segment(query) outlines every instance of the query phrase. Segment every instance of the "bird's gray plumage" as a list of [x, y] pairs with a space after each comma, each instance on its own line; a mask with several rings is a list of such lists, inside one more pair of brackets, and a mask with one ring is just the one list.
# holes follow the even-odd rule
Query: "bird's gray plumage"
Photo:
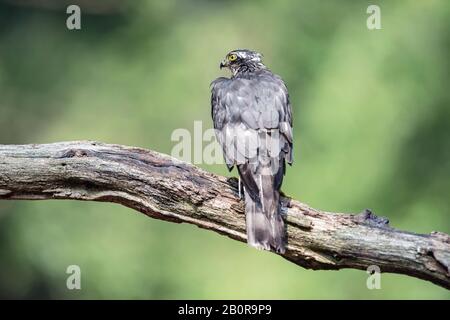
[[229, 68], [233, 74], [231, 78], [220, 77], [211, 83], [212, 95], [211, 99], [212, 111], [212, 116], [217, 139], [223, 150], [225, 160], [229, 170], [236, 166], [243, 183], [245, 192], [247, 235], [249, 244], [262, 249], [284, 252], [286, 243], [284, 222], [281, 216], [279, 194], [285, 170], [285, 162], [292, 163], [292, 148], [293, 144], [292, 125], [292, 113], [287, 89], [282, 79], [266, 68], [261, 61], [261, 54], [248, 50], [236, 50], [229, 53], [225, 61], [220, 64]]

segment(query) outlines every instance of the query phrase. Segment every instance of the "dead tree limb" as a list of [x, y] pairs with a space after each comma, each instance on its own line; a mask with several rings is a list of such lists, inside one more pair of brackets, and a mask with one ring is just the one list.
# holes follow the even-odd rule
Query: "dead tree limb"
[[[238, 199], [236, 179], [229, 179], [206, 172], [194, 166], [153, 151], [123, 146], [84, 141], [36, 145], [0, 145], [0, 199], [13, 200], [75, 199], [118, 203], [139, 211], [153, 218], [174, 222], [187, 222], [219, 233], [240, 241], [246, 241], [244, 210], [243, 202]], [[400, 273], [430, 281], [450, 290], [450, 237], [445, 233], [418, 234], [398, 230], [389, 226], [387, 219], [375, 216], [368, 210], [356, 215], [324, 212], [288, 198], [282, 198], [287, 211], [288, 249], [283, 257], [303, 267], [313, 269], [333, 269], [352, 268], [365, 270], [371, 265], [376, 265], [384, 272]]]

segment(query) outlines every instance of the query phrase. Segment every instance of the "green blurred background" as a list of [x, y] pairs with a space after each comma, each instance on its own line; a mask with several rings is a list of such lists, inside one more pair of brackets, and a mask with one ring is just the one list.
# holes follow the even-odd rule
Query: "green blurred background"
[[[193, 129], [194, 120], [202, 120], [204, 129], [211, 127], [209, 82], [225, 72], [218, 69], [219, 62], [229, 50], [237, 48], [256, 49], [264, 54], [266, 64], [287, 81], [294, 109], [295, 164], [288, 170], [283, 189], [288, 194], [320, 209], [341, 212], [358, 212], [370, 207], [377, 214], [389, 217], [393, 226], [421, 233], [437, 230], [449, 233], [450, 147], [450, 18], [450, 5], [448, 1], [208, 1], [61, 1], [0, 1], [0, 144], [41, 143], [85, 139], [145, 147], [169, 154], [175, 143], [169, 139], [175, 128]], [[382, 274], [381, 290], [368, 290], [366, 286], [367, 272], [353, 270], [331, 271], [305, 270], [275, 255], [252, 249], [243, 244], [191, 225], [168, 223], [150, 219], [127, 208], [111, 204], [68, 201], [1, 201], [0, 206], [0, 298], [160, 298], [336, 299], [419, 298], [450, 299], [449, 292], [430, 283], [400, 275]], [[70, 31], [66, 28], [67, 4], [80, 4], [82, 11], [82, 31]], [[72, 264], [80, 265], [82, 290], [66, 290], [66, 267]], [[369, 31], [366, 26], [368, 4], [378, 4], [381, 8], [382, 30]], [[206, 170], [228, 175], [223, 165], [203, 166]]]

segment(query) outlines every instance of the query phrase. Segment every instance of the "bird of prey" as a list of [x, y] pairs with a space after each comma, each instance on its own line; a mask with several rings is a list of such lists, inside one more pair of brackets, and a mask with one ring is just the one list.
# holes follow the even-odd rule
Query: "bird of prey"
[[239, 191], [242, 183], [244, 188], [247, 240], [248, 244], [259, 249], [284, 253], [286, 246], [286, 231], [281, 211], [280, 196], [280, 190], [285, 172], [286, 163], [292, 164], [293, 135], [292, 130], [292, 111], [286, 85], [280, 77], [272, 73], [262, 62], [262, 55], [254, 51], [243, 49], [231, 51], [220, 64], [220, 68], [228, 68], [232, 74], [230, 78], [220, 77], [211, 83], [212, 95], [211, 99], [212, 115], [217, 141], [221, 145], [227, 166], [230, 171], [236, 166], [239, 174]]

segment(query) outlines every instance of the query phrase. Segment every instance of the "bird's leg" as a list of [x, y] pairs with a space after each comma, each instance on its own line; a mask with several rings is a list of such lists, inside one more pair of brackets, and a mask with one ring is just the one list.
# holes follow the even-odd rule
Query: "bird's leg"
[[263, 192], [262, 179], [262, 175], [259, 176], [260, 180], [259, 178], [260, 182], [259, 180], [260, 184], [260, 195], [262, 207], [263, 212], [265, 210], [264, 207], [264, 196]]
[[238, 182], [238, 190], [239, 198], [242, 199], [241, 186], [241, 179], [239, 175]]
[[245, 198], [245, 187], [242, 182], [241, 179], [241, 178], [239, 175], [238, 182], [238, 191], [239, 199], [240, 199], [244, 200]]

